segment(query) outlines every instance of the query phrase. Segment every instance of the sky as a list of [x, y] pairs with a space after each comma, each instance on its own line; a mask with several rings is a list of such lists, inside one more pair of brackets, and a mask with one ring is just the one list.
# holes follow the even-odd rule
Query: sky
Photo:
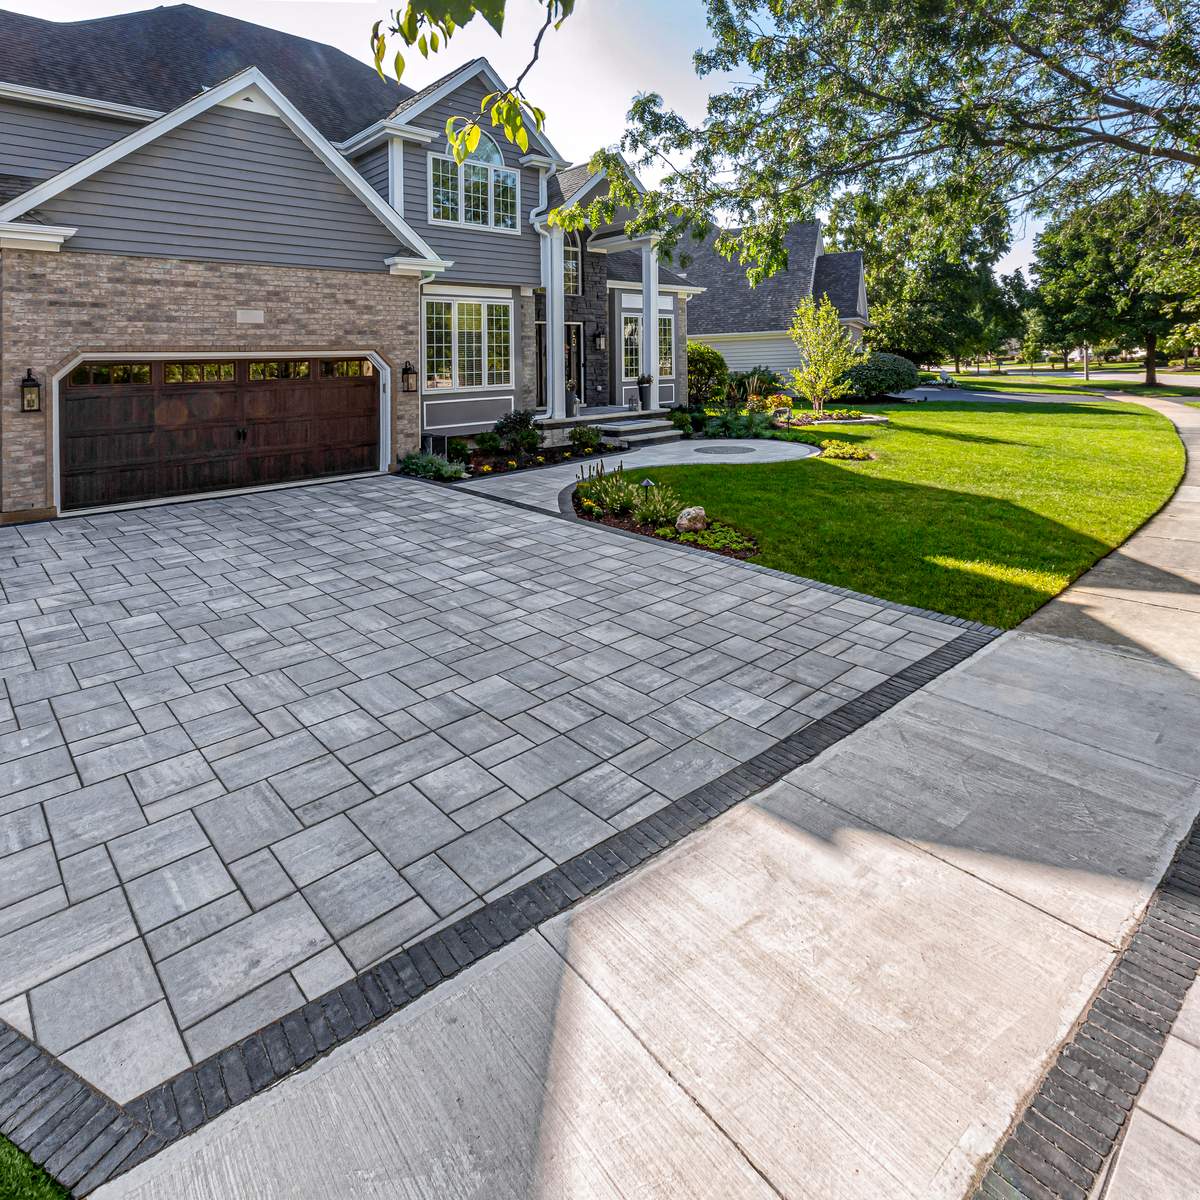
[[[547, 114], [547, 133], [561, 154], [573, 161], [587, 160], [598, 147], [617, 144], [624, 131], [626, 114], [635, 95], [644, 91], [659, 92], [667, 104], [693, 120], [701, 119], [710, 89], [726, 86], [730, 77], [698, 79], [691, 64], [694, 51], [710, 41], [700, 0], [579, 0], [574, 13], [559, 30], [546, 33], [540, 58], [527, 77], [524, 90]], [[370, 63], [368, 39], [373, 22], [387, 17], [387, 4], [354, 0], [197, 0], [198, 6], [329, 44]], [[544, 11], [536, 0], [510, 0], [503, 36], [498, 36], [479, 18], [455, 34], [448, 47], [425, 62], [415, 50], [407, 53], [403, 83], [417, 89], [473, 57], [486, 56], [504, 80], [514, 79], [526, 64]], [[55, 21], [74, 21], [155, 7], [147, 0], [0, 0], [0, 7]], [[1004, 272], [1027, 266], [1032, 254], [1032, 231], [1017, 227], [1012, 250], [998, 266]]]

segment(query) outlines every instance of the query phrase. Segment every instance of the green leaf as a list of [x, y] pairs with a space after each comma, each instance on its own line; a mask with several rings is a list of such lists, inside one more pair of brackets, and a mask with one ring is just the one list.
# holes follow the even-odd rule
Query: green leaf
[[466, 130], [466, 149], [468, 155], [473, 154], [478, 147], [481, 137], [481, 130], [478, 124], [473, 124]]

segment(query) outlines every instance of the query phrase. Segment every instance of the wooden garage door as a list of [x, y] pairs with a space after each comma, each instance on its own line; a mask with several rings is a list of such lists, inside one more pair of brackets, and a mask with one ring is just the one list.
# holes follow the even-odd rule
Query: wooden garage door
[[59, 396], [61, 508], [65, 510], [373, 470], [379, 463], [378, 379], [369, 360], [282, 358], [258, 360], [184, 360], [169, 362], [83, 363], [63, 383]]

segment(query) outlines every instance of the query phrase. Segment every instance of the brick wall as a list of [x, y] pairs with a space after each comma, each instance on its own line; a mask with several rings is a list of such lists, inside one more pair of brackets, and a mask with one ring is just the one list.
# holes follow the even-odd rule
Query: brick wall
[[[184, 354], [366, 350], [377, 352], [392, 368], [392, 451], [402, 453], [419, 443], [417, 395], [401, 392], [400, 370], [405, 360], [420, 361], [417, 278], [375, 273], [200, 262], [71, 252], [49, 253], [5, 249], [0, 258], [0, 513], [38, 515], [52, 504], [52, 451], [54, 436], [50, 378], [79, 354], [173, 352]], [[26, 415], [19, 411], [19, 380], [30, 366], [43, 384], [43, 413]], [[236, 324], [237, 308], [263, 309], [263, 324]]]

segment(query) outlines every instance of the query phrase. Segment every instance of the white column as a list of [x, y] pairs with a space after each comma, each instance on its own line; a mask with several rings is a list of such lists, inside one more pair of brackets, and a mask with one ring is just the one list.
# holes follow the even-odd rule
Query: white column
[[653, 378], [650, 393], [652, 409], [660, 407], [659, 388], [659, 278], [657, 250], [652, 242], [647, 242], [642, 249], [642, 324], [643, 328], [641, 372]]
[[545, 390], [548, 416], [552, 418], [566, 417], [565, 360], [565, 305], [563, 283], [563, 263], [564, 235], [561, 226], [554, 226], [549, 230], [547, 264], [548, 277], [545, 282], [545, 302], [546, 371]]

